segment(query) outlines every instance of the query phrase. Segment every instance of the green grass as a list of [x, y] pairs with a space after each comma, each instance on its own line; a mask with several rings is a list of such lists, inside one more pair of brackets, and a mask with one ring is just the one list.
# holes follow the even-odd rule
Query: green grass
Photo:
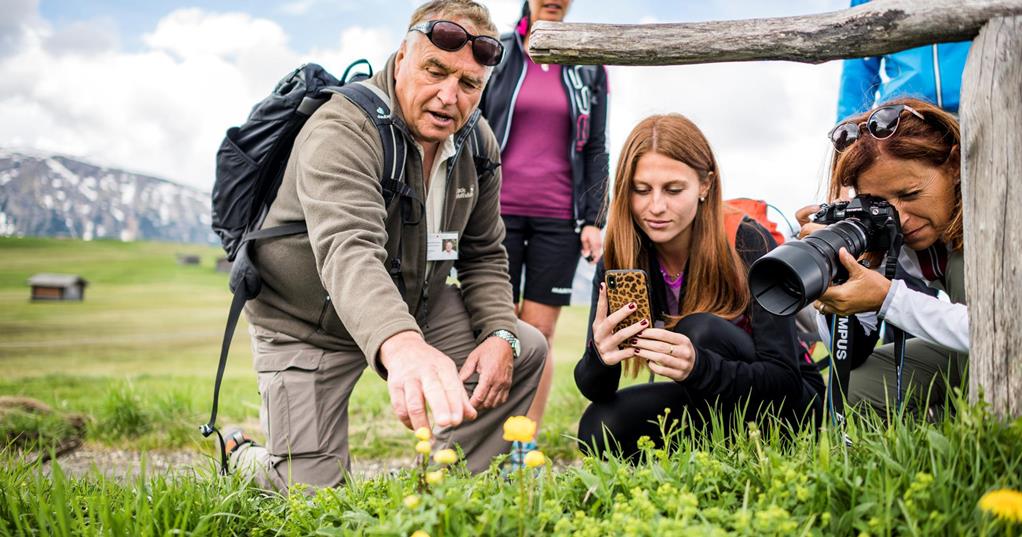
[[401, 473], [321, 491], [310, 497], [294, 489], [289, 497], [260, 493], [235, 477], [141, 476], [130, 482], [111, 480], [96, 474], [84, 479], [69, 479], [56, 467], [49, 477], [38, 467], [7, 460], [0, 463], [0, 534], [5, 535], [408, 535], [419, 529], [433, 536], [464, 535], [649, 535], [1014, 535], [1021, 527], [977, 509], [978, 499], [992, 489], [1022, 487], [1022, 420], [1009, 423], [992, 418], [983, 407], [970, 407], [960, 400], [960, 413], [934, 424], [897, 417], [886, 424], [872, 415], [851, 415], [847, 430], [854, 443], [847, 447], [839, 431], [783, 433], [777, 427], [757, 428], [740, 424], [732, 436], [683, 428], [673, 430], [675, 441], [665, 450], [646, 444], [639, 463], [585, 458], [580, 466], [554, 472], [502, 475], [497, 467], [479, 476], [470, 476], [457, 466], [438, 484], [426, 487], [413, 467]]
[[[0, 377], [0, 395], [21, 395], [37, 398], [61, 411], [82, 413], [91, 417], [88, 439], [91, 445], [147, 449], [198, 449], [212, 453], [213, 441], [202, 439], [196, 428], [207, 420], [217, 358], [230, 299], [226, 275], [214, 272], [214, 262], [220, 252], [217, 248], [161, 243], [89, 242], [33, 238], [0, 238], [0, 361], [6, 373]], [[586, 403], [574, 387], [572, 368], [582, 350], [588, 308], [573, 307], [563, 310], [555, 343], [556, 373], [541, 442], [552, 454], [573, 458], [576, 423]], [[385, 383], [368, 369], [355, 389], [350, 406], [352, 455], [360, 459], [402, 457], [407, 444], [405, 429], [392, 415]], [[221, 397], [220, 424], [242, 424], [257, 434], [259, 402], [246, 325], [243, 318], [234, 337]], [[89, 281], [84, 302], [30, 303], [27, 279], [37, 272], [78, 273]], [[200, 266], [181, 266], [176, 263], [176, 253], [200, 254]]]
[[[750, 429], [740, 422], [733, 438], [714, 431], [675, 430], [677, 441], [669, 450], [647, 445], [640, 463], [582, 458], [580, 464], [541, 475], [501, 475], [498, 468], [474, 478], [455, 468], [439, 485], [424, 489], [414, 469], [314, 494], [283, 496], [258, 492], [235, 478], [213, 477], [212, 465], [196, 474], [144, 475], [127, 480], [109, 479], [97, 473], [70, 479], [56, 465], [48, 470], [0, 449], [0, 535], [407, 535], [420, 528], [432, 535], [731, 535], [1011, 535], [1022, 530], [977, 509], [977, 501], [987, 490], [1022, 487], [1022, 420], [1005, 421], [959, 399], [958, 411], [933, 424], [900, 417], [887, 421], [851, 413], [846, 430], [854, 444], [846, 446], [840, 431], [797, 431], [781, 436], [778, 428]], [[194, 427], [205, 421], [227, 305], [226, 276], [212, 270], [217, 249], [158, 243], [81, 242], [39, 239], [0, 239], [0, 395], [24, 395], [42, 400], [61, 412], [88, 415], [88, 442], [94, 447], [214, 450], [214, 442], [200, 438]], [[580, 353], [587, 320], [585, 308], [567, 308], [562, 315], [555, 344], [557, 371], [540, 446], [558, 464], [577, 459], [571, 435], [586, 403], [574, 387], [571, 369]], [[355, 458], [409, 458], [412, 436], [391, 416], [385, 383], [368, 371], [352, 396], [351, 442]], [[235, 339], [225, 381], [220, 422], [257, 426], [258, 399], [245, 326]], [[84, 303], [28, 303], [27, 277], [40, 271], [79, 273], [90, 281]], [[60, 437], [62, 421], [20, 414], [7, 424], [39, 431], [40, 437]], [[202, 254], [201, 267], [178, 267], [174, 253]], [[409, 509], [403, 500], [413, 493], [419, 497], [418, 506]]]

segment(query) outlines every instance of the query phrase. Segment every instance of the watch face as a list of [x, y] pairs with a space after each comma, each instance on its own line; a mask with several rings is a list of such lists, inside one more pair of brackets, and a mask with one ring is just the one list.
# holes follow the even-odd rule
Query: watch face
[[520, 341], [510, 332], [506, 330], [499, 330], [493, 333], [493, 335], [506, 341], [511, 347], [513, 352], [513, 356], [516, 357], [520, 354]]

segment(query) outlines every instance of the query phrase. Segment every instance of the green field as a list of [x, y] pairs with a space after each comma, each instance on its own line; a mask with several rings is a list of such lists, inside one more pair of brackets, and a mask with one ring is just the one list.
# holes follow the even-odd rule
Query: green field
[[[26, 395], [63, 410], [92, 416], [88, 440], [95, 447], [213, 450], [213, 441], [204, 439], [195, 431], [208, 417], [213, 381], [230, 298], [226, 275], [213, 270], [218, 248], [161, 243], [0, 238], [0, 364], [5, 369], [0, 379], [0, 395]], [[574, 386], [571, 371], [584, 343], [587, 308], [570, 307], [563, 313], [555, 346], [558, 367], [541, 444], [553, 454], [574, 458], [574, 444], [569, 438], [585, 405]], [[350, 407], [352, 455], [361, 459], [403, 457], [407, 433], [391, 414], [385, 383], [368, 369], [355, 391]], [[247, 327], [242, 319], [233, 341], [221, 399], [220, 424], [241, 424], [257, 434], [259, 397], [251, 364]], [[89, 281], [84, 302], [29, 302], [28, 277], [40, 272], [77, 273]], [[197, 266], [177, 265], [177, 253], [199, 254], [202, 262]]]
[[[815, 535], [1019, 535], [1022, 525], [1022, 483], [1022, 419], [1004, 421], [957, 395], [957, 409], [934, 422], [897, 415], [887, 420], [851, 412], [845, 429], [786, 431], [782, 425], [761, 430], [739, 422], [732, 437], [718, 429], [692, 432], [683, 426], [670, 448], [645, 447], [640, 463], [579, 457], [570, 437], [585, 403], [575, 388], [570, 369], [582, 350], [586, 308], [568, 308], [562, 318], [555, 347], [559, 367], [540, 445], [554, 463], [577, 462], [538, 473], [504, 473], [497, 464], [481, 476], [471, 476], [455, 465], [439, 483], [427, 486], [413, 468], [374, 478], [360, 478], [313, 496], [266, 494], [232, 477], [214, 477], [212, 464], [191, 472], [111, 478], [99, 472], [67, 477], [60, 468], [21, 461], [11, 449], [0, 449], [0, 535], [409, 535], [419, 529], [431, 536], [472, 535]], [[214, 441], [201, 439], [195, 428], [205, 421], [227, 305], [226, 276], [212, 270], [217, 249], [170, 244], [0, 238], [0, 394], [35, 397], [63, 412], [87, 415], [87, 444], [92, 449], [190, 450], [213, 454]], [[412, 436], [391, 416], [385, 384], [368, 371], [352, 396], [352, 455], [362, 459], [411, 459]], [[259, 399], [244, 325], [235, 340], [225, 383], [220, 423], [240, 423], [256, 431]], [[36, 272], [77, 273], [89, 280], [84, 303], [30, 303], [26, 279]], [[1009, 488], [1001, 497], [1000, 518], [977, 506], [985, 493]], [[25, 426], [59, 436], [59, 423], [28, 420]], [[178, 266], [176, 253], [200, 253], [201, 266]]]

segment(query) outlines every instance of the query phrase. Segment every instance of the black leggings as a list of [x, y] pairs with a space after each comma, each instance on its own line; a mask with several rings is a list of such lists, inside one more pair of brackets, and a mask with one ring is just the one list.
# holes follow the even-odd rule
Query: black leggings
[[[663, 444], [657, 419], [669, 408], [670, 423], [677, 427], [677, 421], [686, 411], [696, 431], [703, 428], [710, 418], [709, 409], [714, 408], [725, 428], [730, 425], [736, 410], [747, 408], [750, 418], [765, 402], [755, 397], [744, 397], [736, 401], [708, 401], [701, 397], [692, 395], [684, 385], [671, 381], [631, 386], [617, 391], [610, 400], [591, 403], [580, 420], [578, 438], [583, 452], [603, 453], [609, 449], [631, 458], [638, 452], [637, 441], [642, 436], [647, 436], [659, 446]], [[740, 360], [752, 363], [756, 359], [754, 342], [750, 335], [732, 323], [712, 314], [701, 313], [687, 316], [675, 326], [674, 331], [686, 335], [695, 347], [698, 356], [715, 355], [714, 359]]]

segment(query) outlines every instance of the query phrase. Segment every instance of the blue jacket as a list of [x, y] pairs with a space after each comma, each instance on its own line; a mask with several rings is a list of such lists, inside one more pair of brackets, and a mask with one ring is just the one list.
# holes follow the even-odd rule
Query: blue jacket
[[[928, 45], [881, 56], [847, 60], [843, 63], [837, 115], [838, 121], [870, 109], [875, 105], [899, 97], [916, 97], [930, 102], [951, 113], [958, 113], [962, 74], [972, 41], [963, 42]], [[863, 4], [869, 0], [852, 0], [851, 7]], [[883, 81], [881, 77], [881, 67], [887, 80]]]

